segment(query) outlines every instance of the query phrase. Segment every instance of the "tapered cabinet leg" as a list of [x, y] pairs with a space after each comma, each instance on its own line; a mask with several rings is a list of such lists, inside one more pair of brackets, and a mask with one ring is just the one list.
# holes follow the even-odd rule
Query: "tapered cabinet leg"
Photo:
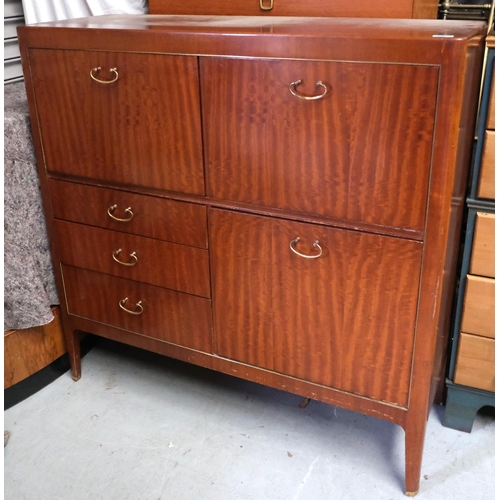
[[408, 496], [417, 496], [419, 489], [423, 452], [425, 432], [425, 424], [424, 426], [412, 427], [405, 429], [405, 494]]
[[74, 381], [78, 381], [81, 377], [81, 352], [80, 345], [81, 337], [79, 332], [72, 329], [65, 329], [65, 335], [66, 341], [70, 362], [72, 377]]

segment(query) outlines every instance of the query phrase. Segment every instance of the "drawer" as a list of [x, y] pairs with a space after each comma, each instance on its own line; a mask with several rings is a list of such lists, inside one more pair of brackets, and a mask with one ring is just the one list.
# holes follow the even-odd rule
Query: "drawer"
[[386, 2], [352, 2], [352, 0], [336, 0], [332, 2], [321, 0], [264, 0], [220, 0], [208, 2], [200, 2], [200, 0], [184, 0], [180, 2], [173, 0], [156, 0], [150, 4], [150, 14], [189, 15], [257, 16], [264, 15], [303, 17], [365, 17], [388, 18], [413, 18], [413, 0], [402, 0]]
[[85, 318], [118, 328], [205, 352], [212, 352], [211, 300], [162, 288], [77, 268], [69, 266], [62, 266], [65, 297], [69, 314]]
[[423, 231], [425, 218], [433, 136], [438, 76], [438, 68], [414, 65], [272, 60], [244, 60], [212, 57], [201, 59], [201, 70], [208, 195], [217, 198], [359, 222]]
[[495, 74], [493, 70], [493, 73], [491, 87], [489, 101], [488, 112], [486, 126], [487, 129], [494, 130], [495, 128]]
[[205, 297], [210, 297], [210, 284], [208, 251], [148, 238], [62, 221], [55, 221], [55, 227], [59, 243], [59, 255], [62, 263], [87, 269]]
[[[104, 181], [116, 184], [135, 185], [201, 195], [205, 193], [204, 182], [199, 94], [198, 62], [196, 56], [174, 56], [155, 54], [93, 51], [30, 49], [29, 55], [44, 152], [45, 168], [51, 172]], [[164, 81], [177, 82], [166, 89]]]
[[468, 333], [494, 338], [495, 336], [495, 280], [490, 278], [468, 275], [466, 281], [466, 288], [462, 319], [461, 331]]
[[485, 133], [485, 139], [479, 180], [477, 197], [482, 198], [495, 199], [495, 132], [487, 130]]
[[460, 338], [456, 365], [454, 382], [458, 384], [490, 391], [495, 391], [495, 340], [478, 336], [461, 333]]
[[207, 245], [207, 218], [205, 206], [102, 188], [51, 179], [49, 185], [53, 213], [56, 218], [149, 237], [206, 249]]
[[469, 271], [471, 274], [495, 278], [495, 214], [478, 212], [476, 216], [470, 267]]

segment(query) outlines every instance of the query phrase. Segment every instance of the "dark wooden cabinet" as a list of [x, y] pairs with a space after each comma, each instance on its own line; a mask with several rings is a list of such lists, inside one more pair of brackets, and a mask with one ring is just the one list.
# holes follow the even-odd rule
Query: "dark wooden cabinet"
[[81, 376], [79, 341], [83, 330], [240, 377], [394, 422], [406, 430], [406, 493], [418, 492], [426, 420], [444, 362], [475, 107], [477, 101], [485, 26], [477, 23], [272, 18], [147, 16], [107, 16], [20, 28], [20, 39], [43, 194], [62, 305], [63, 323], [75, 381]]

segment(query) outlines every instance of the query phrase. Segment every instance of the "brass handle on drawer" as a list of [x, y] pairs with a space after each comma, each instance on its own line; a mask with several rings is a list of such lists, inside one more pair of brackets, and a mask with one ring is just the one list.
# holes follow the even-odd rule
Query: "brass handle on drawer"
[[296, 250], [295, 246], [298, 241], [300, 241], [300, 237], [296, 238], [290, 242], [290, 248], [293, 252], [301, 257], [309, 259], [314, 259], [318, 258], [322, 255], [323, 251], [322, 248], [319, 243], [319, 239], [315, 241], [312, 246], [315, 248], [319, 249], [319, 253], [315, 255], [309, 255], [303, 254]]
[[102, 84], [110, 84], [116, 82], [118, 79], [119, 74], [118, 76], [117, 68], [110, 68], [109, 71], [115, 75], [113, 79], [111, 80], [101, 80], [94, 76], [94, 73], [98, 73], [101, 69], [101, 67], [96, 67], [91, 70], [90, 73], [91, 78], [95, 81]]
[[114, 211], [117, 207], [116, 203], [108, 208], [108, 215], [113, 219], [120, 222], [126, 222], [130, 221], [134, 217], [134, 213], [132, 212], [131, 207], [126, 208], [124, 211], [130, 215], [128, 218], [119, 218], [113, 215]]
[[140, 310], [132, 311], [123, 306], [128, 301], [128, 297], [126, 297], [126, 298], [118, 302], [121, 309], [130, 314], [135, 315], [139, 315], [143, 313], [143, 310], [142, 301], [137, 302], [134, 306]]
[[260, 2], [260, 9], [264, 11], [269, 11], [273, 9], [274, 5], [274, 0], [270, 0], [269, 6], [264, 6], [264, 4], [263, 0], [259, 0]]
[[129, 256], [134, 260], [131, 262], [124, 262], [118, 259], [117, 256], [121, 253], [122, 249], [117, 249], [112, 255], [113, 259], [120, 264], [126, 266], [134, 266], [138, 261], [138, 256], [137, 258], [136, 252], [132, 252]]
[[321, 81], [317, 81], [316, 84], [317, 87], [322, 87], [323, 93], [318, 95], [312, 96], [306, 96], [298, 93], [296, 87], [302, 83], [302, 80], [298, 80], [293, 82], [289, 85], [289, 90], [291, 94], [301, 99], [306, 100], [316, 100], [324, 98], [328, 92], [328, 87]]

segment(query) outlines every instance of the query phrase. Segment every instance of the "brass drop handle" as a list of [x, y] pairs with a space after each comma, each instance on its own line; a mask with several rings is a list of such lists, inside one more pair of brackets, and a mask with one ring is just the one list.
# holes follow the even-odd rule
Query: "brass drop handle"
[[301, 99], [306, 100], [318, 100], [324, 98], [328, 92], [328, 88], [321, 80], [316, 82], [316, 86], [322, 88], [322, 93], [314, 96], [309, 96], [303, 95], [297, 92], [297, 87], [303, 82], [300, 79], [291, 83], [289, 86], [289, 90], [291, 94]]
[[128, 301], [128, 297], [124, 298], [124, 299], [119, 301], [119, 305], [121, 309], [130, 314], [135, 315], [140, 315], [142, 314], [144, 309], [142, 305], [142, 301], [137, 302], [135, 305], [136, 309], [135, 311], [130, 310], [125, 307], [126, 302]]
[[109, 207], [107, 212], [108, 214], [113, 220], [121, 222], [126, 222], [130, 221], [134, 217], [134, 213], [132, 212], [131, 207], [125, 208], [125, 212], [129, 214], [129, 218], [119, 218], [113, 215], [114, 210], [118, 207], [115, 203], [114, 205], [113, 205]]
[[319, 258], [322, 254], [323, 252], [322, 248], [319, 243], [319, 239], [315, 241], [312, 246], [315, 248], [319, 249], [319, 253], [315, 255], [309, 255], [303, 254], [297, 250], [296, 251], [295, 245], [300, 241], [300, 237], [296, 237], [295, 239], [290, 242], [290, 248], [293, 252], [301, 257], [308, 259], [315, 259]]
[[118, 72], [116, 67], [114, 68], [110, 68], [109, 71], [110, 73], [114, 73], [114, 78], [111, 80], [102, 80], [98, 78], [94, 75], [94, 73], [98, 74], [100, 72], [101, 68], [102, 67], [96, 67], [91, 70], [90, 73], [91, 78], [95, 81], [102, 84], [110, 84], [116, 82], [118, 79]]
[[264, 6], [264, 2], [263, 0], [259, 0], [260, 2], [260, 9], [264, 11], [269, 11], [273, 9], [274, 5], [274, 0], [269, 0], [269, 4], [268, 6]]
[[138, 263], [138, 258], [135, 251], [128, 255], [132, 258], [132, 262], [125, 262], [118, 259], [118, 255], [122, 252], [121, 248], [113, 252], [112, 256], [115, 261], [120, 264], [126, 266], [133, 266]]

